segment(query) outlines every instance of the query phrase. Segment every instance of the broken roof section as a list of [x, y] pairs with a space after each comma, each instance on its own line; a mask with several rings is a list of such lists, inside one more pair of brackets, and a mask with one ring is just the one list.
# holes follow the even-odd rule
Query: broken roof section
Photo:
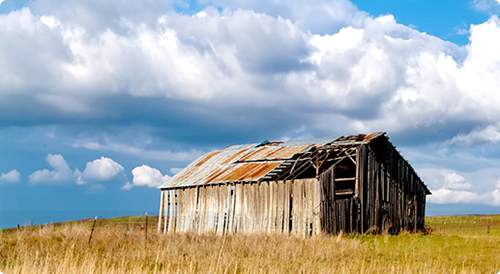
[[274, 171], [279, 169], [286, 162], [300, 157], [304, 154], [319, 147], [335, 145], [354, 144], [368, 142], [373, 139], [384, 134], [380, 132], [375, 133], [345, 136], [336, 139], [332, 142], [320, 143], [295, 142], [291, 143], [266, 141], [259, 144], [236, 145], [220, 150], [216, 150], [203, 155], [169, 180], [170, 181], [163, 185], [159, 188], [173, 188], [186, 187], [234, 182], [250, 182], [259, 181]]

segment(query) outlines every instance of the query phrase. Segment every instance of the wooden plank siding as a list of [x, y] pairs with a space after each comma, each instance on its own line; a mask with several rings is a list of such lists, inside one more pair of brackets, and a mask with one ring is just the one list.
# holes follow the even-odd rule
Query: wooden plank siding
[[396, 233], [402, 230], [414, 231], [424, 229], [425, 203], [425, 191], [422, 184], [417, 183], [420, 179], [413, 173], [406, 162], [401, 158], [396, 157], [395, 153], [389, 157], [385, 158], [377, 157], [370, 145], [362, 145], [357, 150], [355, 192], [353, 196], [345, 196], [339, 200], [335, 194], [336, 190], [334, 165], [319, 175], [320, 187], [321, 191], [320, 214], [321, 230], [327, 233], [352, 232], [364, 233], [368, 231], [377, 233], [385, 231], [392, 233]]
[[160, 217], [159, 225], [164, 233], [181, 232], [214, 233], [221, 235], [240, 232], [247, 233], [277, 233], [304, 236], [319, 234], [322, 230], [320, 226], [320, 198], [319, 181], [315, 179], [297, 179], [295, 180], [209, 186], [200, 186], [193, 188], [162, 190], [162, 195], [166, 200], [161, 211], [165, 215]]
[[425, 203], [426, 192], [423, 184], [409, 166], [396, 151], [389, 149], [384, 150], [388, 155], [383, 155], [374, 152], [374, 144], [360, 146], [359, 151], [360, 165], [358, 165], [360, 176], [360, 183], [364, 188], [359, 194], [362, 210], [362, 228], [359, 232], [365, 232], [369, 230], [376, 232], [387, 231], [391, 233], [396, 233], [402, 230], [415, 231], [424, 229]]
[[334, 165], [320, 175], [319, 181], [321, 186], [321, 208], [320, 215], [322, 232], [336, 234], [341, 231], [349, 233], [358, 231], [360, 219], [358, 215], [359, 199], [355, 195], [339, 198], [336, 197], [335, 192], [336, 191], [335, 184], [335, 178]]

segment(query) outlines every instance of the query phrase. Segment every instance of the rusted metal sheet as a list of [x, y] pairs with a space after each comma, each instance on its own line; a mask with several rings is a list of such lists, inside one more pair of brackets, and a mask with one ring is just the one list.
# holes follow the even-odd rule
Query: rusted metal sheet
[[297, 154], [302, 153], [313, 145], [293, 145], [289, 146], [281, 143], [271, 143], [268, 145], [254, 145], [256, 144], [231, 146], [224, 149], [210, 152], [202, 156], [176, 175], [166, 184], [160, 188], [172, 188], [240, 181], [257, 181], [279, 166], [285, 160], [290, 159]]
[[248, 161], [271, 160], [278, 160], [289, 159], [295, 155], [295, 154], [302, 153], [314, 145], [312, 144], [307, 144], [303, 145], [289, 146], [284, 145], [274, 146], [264, 146], [257, 148], [257, 149], [241, 158], [240, 161]]
[[228, 172], [217, 177], [214, 181], [226, 182], [239, 181], [256, 181], [263, 177], [279, 165], [282, 161], [274, 161], [272, 162], [263, 162], [255, 163], [257, 162], [247, 163], [243, 163], [235, 164], [233, 169]]

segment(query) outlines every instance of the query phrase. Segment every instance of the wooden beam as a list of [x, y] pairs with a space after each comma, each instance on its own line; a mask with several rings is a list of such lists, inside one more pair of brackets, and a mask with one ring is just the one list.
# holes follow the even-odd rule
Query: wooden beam
[[344, 178], [335, 178], [335, 182], [339, 182], [350, 181], [355, 181], [356, 178], [354, 177], [348, 177]]

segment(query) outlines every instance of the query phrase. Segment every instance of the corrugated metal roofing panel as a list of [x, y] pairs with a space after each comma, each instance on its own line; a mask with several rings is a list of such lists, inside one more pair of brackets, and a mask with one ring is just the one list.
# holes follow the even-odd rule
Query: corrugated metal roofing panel
[[246, 145], [231, 146], [224, 149], [210, 152], [202, 156], [173, 177], [168, 183], [161, 187], [168, 188], [190, 186], [217, 183], [240, 181], [257, 181], [266, 175], [282, 163], [283, 160], [292, 158], [296, 154], [303, 153], [313, 145], [301, 145], [287, 146], [283, 144], [277, 144], [257, 146], [254, 144]]
[[263, 146], [258, 148], [254, 151], [241, 158], [240, 161], [248, 161], [271, 160], [281, 160], [288, 159], [292, 158], [295, 154], [302, 153], [314, 145], [308, 144], [306, 145], [300, 145], [290, 146], [286, 145], [268, 146]]
[[239, 154], [244, 154], [255, 145], [242, 145], [240, 146], [232, 146], [222, 150], [216, 150], [208, 153], [202, 156], [173, 177], [165, 186], [168, 187], [178, 187], [199, 184], [205, 182], [207, 178], [215, 172], [220, 170], [224, 170], [231, 163], [231, 159], [235, 158]]
[[221, 174], [212, 180], [212, 182], [223, 182], [246, 181], [256, 181], [263, 177], [268, 173], [279, 165], [283, 161], [274, 161], [270, 162], [260, 162], [242, 163], [234, 164], [232, 168], [226, 172]]

